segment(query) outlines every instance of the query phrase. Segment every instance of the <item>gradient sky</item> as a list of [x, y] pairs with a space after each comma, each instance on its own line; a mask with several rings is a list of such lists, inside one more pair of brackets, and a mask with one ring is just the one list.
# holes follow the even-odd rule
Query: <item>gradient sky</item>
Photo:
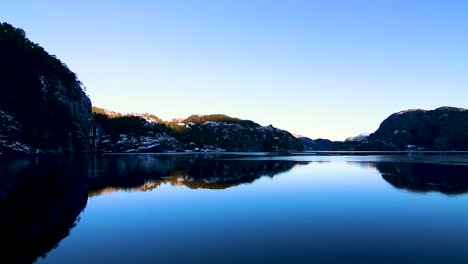
[[313, 138], [328, 138], [337, 140], [377, 129], [381, 121], [393, 112], [414, 108], [433, 109], [440, 106], [454, 106], [468, 108], [468, 1], [392, 0], [330, 0], [316, 1], [234, 0], [98, 1], [41, 1], [1, 0], [0, 20], [24, 29], [31, 40], [41, 45], [50, 53], [56, 55], [74, 71], [85, 85], [93, 105], [123, 112], [147, 112], [169, 119], [197, 114], [221, 113], [277, 127]]

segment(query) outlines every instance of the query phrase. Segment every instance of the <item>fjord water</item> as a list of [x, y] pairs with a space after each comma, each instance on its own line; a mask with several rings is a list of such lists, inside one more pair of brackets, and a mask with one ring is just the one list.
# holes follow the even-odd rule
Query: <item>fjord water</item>
[[251, 154], [173, 154], [118, 154], [78, 157], [44, 157], [0, 161], [0, 198], [2, 246], [1, 255], [5, 259], [16, 259], [17, 263], [304, 263], [466, 263], [468, 258], [468, 154], [430, 154], [409, 152], [380, 155], [369, 153], [362, 155], [337, 155], [314, 153], [289, 155]]

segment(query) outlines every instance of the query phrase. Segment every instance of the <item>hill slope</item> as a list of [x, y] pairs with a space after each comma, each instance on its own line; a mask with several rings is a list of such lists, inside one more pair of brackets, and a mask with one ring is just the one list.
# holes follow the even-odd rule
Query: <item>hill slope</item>
[[306, 150], [348, 151], [402, 151], [411, 150], [434, 151], [468, 151], [468, 109], [449, 107], [441, 107], [434, 110], [424, 110], [420, 109], [412, 110], [405, 110], [391, 115], [383, 121], [377, 131], [369, 135], [363, 134], [356, 137], [351, 137], [343, 142], [339, 141], [332, 141], [320, 139], [314, 140], [306, 138], [300, 138], [303, 143]]
[[150, 152], [173, 151], [281, 151], [303, 150], [303, 144], [288, 132], [271, 126], [261, 126], [253, 121], [234, 118], [224, 115], [193, 115], [183, 120], [163, 121], [155, 116], [144, 114], [123, 114], [98, 108], [93, 108], [96, 122], [98, 127], [98, 147], [105, 152]]
[[434, 110], [423, 110], [419, 109], [402, 111], [391, 115], [383, 121], [377, 131], [369, 136], [359, 147], [361, 149], [369, 149], [408, 150], [468, 150], [468, 109], [449, 107], [441, 107]]
[[400, 111], [391, 115], [382, 122], [377, 131], [358, 141], [335, 142], [329, 150], [374, 151], [405, 151], [409, 150], [430, 151], [464, 151], [468, 150], [468, 109], [449, 107], [441, 107], [433, 110], [424, 110], [420, 109]]

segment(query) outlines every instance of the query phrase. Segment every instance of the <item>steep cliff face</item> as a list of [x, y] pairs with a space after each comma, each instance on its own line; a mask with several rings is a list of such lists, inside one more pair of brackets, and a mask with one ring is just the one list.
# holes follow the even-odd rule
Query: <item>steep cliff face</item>
[[468, 109], [449, 107], [441, 107], [434, 110], [409, 110], [403, 111], [393, 114], [382, 122], [378, 130], [363, 141], [357, 148], [365, 150], [468, 150]]
[[28, 154], [40, 152], [74, 153], [94, 151], [93, 134], [94, 123], [91, 110], [91, 103], [83, 90], [83, 86], [74, 73], [69, 70], [67, 66], [55, 57], [47, 53], [43, 48], [27, 39], [23, 30], [14, 27], [6, 23], [0, 23], [0, 116], [2, 120], [0, 127], [0, 152], [5, 153], [15, 152]]

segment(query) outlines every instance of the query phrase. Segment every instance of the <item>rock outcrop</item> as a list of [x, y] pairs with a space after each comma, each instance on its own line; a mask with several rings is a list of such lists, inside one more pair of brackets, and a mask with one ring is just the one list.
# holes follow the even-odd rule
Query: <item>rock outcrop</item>
[[97, 147], [104, 152], [156, 152], [179, 151], [262, 151], [260, 152], [303, 150], [303, 144], [288, 132], [271, 126], [261, 126], [253, 121], [243, 120], [222, 115], [192, 116], [186, 119], [165, 122], [154, 116], [138, 114], [130, 114], [126, 115], [94, 107], [96, 121], [98, 129]]
[[222, 115], [216, 115], [198, 116], [194, 115], [177, 123], [178, 128], [175, 130], [188, 149], [194, 149], [222, 150], [229, 151], [262, 151], [269, 152], [302, 150], [303, 146], [290, 132], [273, 127], [272, 125], [262, 126], [250, 120], [243, 120]]
[[468, 151], [468, 109], [449, 107], [441, 107], [434, 110], [407, 110], [392, 114], [382, 122], [378, 130], [370, 134], [362, 134], [356, 137], [351, 137], [343, 142], [339, 141], [332, 141], [320, 139], [314, 140], [307, 138], [299, 138], [303, 143], [306, 150], [347, 151]]
[[393, 114], [383, 121], [378, 130], [360, 143], [356, 148], [358, 150], [434, 150], [438, 151], [447, 150], [456, 150], [460, 151], [464, 150], [468, 150], [468, 109], [449, 107], [441, 107], [434, 110], [409, 110], [403, 111]]
[[40, 46], [27, 39], [23, 30], [14, 27], [6, 23], [0, 23], [0, 119], [0, 153], [7, 153], [63, 153], [67, 152], [72, 153], [94, 151], [93, 134], [94, 123], [91, 110], [91, 102], [83, 90], [83, 86], [74, 73], [62, 62], [54, 56], [49, 54]]

